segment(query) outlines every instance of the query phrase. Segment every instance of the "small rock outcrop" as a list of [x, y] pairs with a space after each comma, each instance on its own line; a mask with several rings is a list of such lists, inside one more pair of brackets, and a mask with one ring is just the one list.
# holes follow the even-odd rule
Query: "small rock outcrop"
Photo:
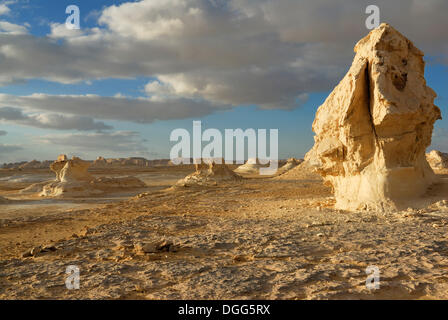
[[413, 45], [410, 41], [388, 24], [383, 23], [358, 42], [355, 47], [356, 55], [349, 71], [317, 111], [313, 126], [315, 134], [315, 144], [304, 159], [317, 168], [317, 172], [333, 187], [336, 200], [336, 208], [348, 210], [369, 209], [384, 210], [395, 209], [409, 200], [422, 195], [436, 178], [425, 157], [425, 150], [430, 144], [434, 122], [441, 117], [440, 109], [434, 105], [435, 92], [427, 86], [424, 76], [424, 68], [423, 53]]
[[99, 157], [93, 162], [92, 167], [97, 168], [102, 168], [107, 167], [108, 164], [105, 158], [100, 156], [101, 157]]
[[301, 164], [303, 161], [303, 159], [289, 158], [284, 165], [280, 168], [279, 167], [278, 174], [280, 175], [285, 173]]
[[203, 163], [195, 165], [196, 171], [183, 179], [179, 180], [175, 185], [175, 187], [202, 186], [207, 186], [216, 185], [222, 182], [233, 182], [242, 180], [242, 177], [237, 174], [230, 169], [224, 162], [223, 159], [220, 165], [214, 161], [209, 162], [211, 163]]
[[96, 195], [108, 192], [114, 192], [129, 189], [133, 189], [145, 187], [145, 184], [140, 180], [134, 177], [127, 177], [113, 178], [105, 177], [95, 178], [88, 172], [91, 162], [75, 157], [69, 160], [66, 155], [60, 155], [57, 160], [50, 165], [50, 169], [54, 172], [56, 177], [54, 181], [39, 183], [32, 185], [28, 188], [24, 189], [22, 193], [37, 193], [41, 196], [46, 197], [82, 197]]
[[444, 169], [448, 169], [448, 153], [444, 153], [437, 150], [433, 150], [425, 155], [428, 162], [433, 169], [439, 169], [437, 170]]
[[236, 173], [249, 174], [259, 174], [259, 171], [262, 166], [259, 161], [258, 158], [249, 158], [246, 163], [240, 166], [234, 170]]

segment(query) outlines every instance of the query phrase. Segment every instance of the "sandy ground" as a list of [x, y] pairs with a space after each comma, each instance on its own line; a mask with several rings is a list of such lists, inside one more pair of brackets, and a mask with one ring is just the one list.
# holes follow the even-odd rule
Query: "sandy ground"
[[[156, 168], [132, 173], [147, 182], [148, 188], [100, 198], [45, 201], [20, 197], [16, 190], [52, 175], [44, 171], [16, 172], [0, 171], [0, 196], [17, 199], [14, 203], [0, 204], [0, 298], [7, 299], [318, 299], [448, 299], [448, 174], [440, 174], [441, 182], [430, 189], [418, 208], [393, 213], [359, 212], [350, 213], [331, 209], [334, 201], [330, 190], [314, 175], [301, 174], [270, 178], [247, 177], [241, 182], [213, 187], [166, 189], [179, 179], [191, 172], [191, 168]], [[80, 268], [80, 290], [68, 290], [65, 285], [66, 269], [70, 264]], [[380, 289], [372, 290], [365, 288], [367, 266], [378, 266], [380, 273]], [[113, 172], [116, 177], [130, 172]], [[97, 176], [111, 172], [95, 172]], [[160, 241], [166, 242], [157, 248]]]

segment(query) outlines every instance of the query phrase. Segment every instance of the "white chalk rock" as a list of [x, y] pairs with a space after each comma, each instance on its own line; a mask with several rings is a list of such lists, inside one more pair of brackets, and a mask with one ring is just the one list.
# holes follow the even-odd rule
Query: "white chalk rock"
[[304, 159], [315, 166], [325, 181], [333, 187], [338, 209], [355, 210], [365, 208], [380, 209], [395, 209], [398, 205], [423, 194], [429, 185], [435, 181], [435, 176], [425, 157], [425, 150], [430, 144], [434, 122], [441, 118], [440, 109], [434, 105], [435, 92], [427, 86], [424, 76], [424, 68], [423, 53], [406, 38], [388, 24], [382, 24], [355, 45], [356, 55], [349, 71], [317, 111], [313, 126], [315, 134], [315, 144]]

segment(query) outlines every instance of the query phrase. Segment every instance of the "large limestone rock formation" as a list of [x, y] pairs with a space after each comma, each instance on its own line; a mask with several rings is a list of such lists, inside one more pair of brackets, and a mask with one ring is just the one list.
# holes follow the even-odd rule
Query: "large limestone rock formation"
[[443, 153], [437, 150], [432, 150], [431, 152], [426, 154], [426, 158], [428, 162], [433, 169], [441, 170], [442, 169], [448, 169], [448, 153]]
[[219, 164], [214, 161], [208, 163], [204, 162], [195, 165], [196, 171], [183, 179], [179, 180], [175, 185], [175, 187], [202, 186], [206, 186], [215, 185], [222, 182], [232, 182], [239, 181], [243, 178], [235, 173], [225, 164], [223, 158], [220, 164]]
[[337, 208], [351, 210], [370, 208], [375, 209], [394, 209], [411, 199], [422, 195], [430, 184], [434, 182], [435, 176], [425, 157], [425, 150], [430, 144], [434, 121], [441, 118], [440, 109], [434, 105], [435, 92], [425, 84], [423, 53], [410, 41], [388, 24], [382, 24], [357, 43], [354, 50], [356, 55], [349, 71], [317, 111], [313, 126], [315, 134], [315, 144], [305, 158], [310, 164], [317, 166], [317, 170], [334, 189]]

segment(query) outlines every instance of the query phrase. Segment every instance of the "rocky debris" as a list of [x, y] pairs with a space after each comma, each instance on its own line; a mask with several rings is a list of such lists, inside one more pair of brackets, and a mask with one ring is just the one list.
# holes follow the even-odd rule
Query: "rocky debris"
[[336, 208], [348, 210], [366, 209], [393, 210], [414, 198], [421, 196], [436, 179], [425, 157], [425, 150], [430, 144], [434, 122], [441, 117], [440, 109], [434, 105], [435, 92], [427, 86], [424, 76], [424, 68], [423, 53], [391, 26], [383, 23], [358, 42], [355, 47], [356, 55], [349, 71], [317, 111], [313, 126], [315, 134], [315, 144], [304, 159], [317, 166], [317, 171], [334, 190], [336, 201]]
[[443, 153], [437, 150], [433, 150], [425, 155], [428, 162], [433, 169], [448, 169], [448, 153]]
[[95, 178], [88, 172], [91, 162], [82, 160], [76, 156], [69, 160], [65, 155], [60, 155], [57, 160], [50, 165], [50, 169], [55, 173], [56, 177], [55, 181], [34, 184], [21, 191], [21, 193], [32, 193], [37, 192], [40, 196], [49, 197], [81, 197], [101, 194], [110, 191], [112, 192], [127, 189], [132, 189], [145, 187], [145, 184], [137, 178], [129, 176], [117, 178], [111, 178], [105, 177]]
[[280, 175], [285, 173], [301, 164], [304, 160], [303, 159], [289, 158], [286, 162], [286, 164], [281, 167], [278, 171], [279, 176]]
[[123, 188], [142, 188], [146, 186], [144, 182], [137, 178], [132, 176], [124, 176], [126, 177], [117, 178], [103, 177], [97, 178], [90, 183], [94, 185], [94, 187], [98, 189], [105, 190], [112, 188], [122, 189]]
[[135, 248], [136, 253], [141, 254], [155, 253], [170, 252], [176, 252], [177, 250], [173, 243], [174, 242], [163, 240], [165, 241], [163, 241], [148, 243], [141, 242], [134, 245], [134, 250]]
[[218, 164], [214, 161], [207, 163], [201, 162], [201, 164], [195, 164], [196, 171], [183, 179], [179, 180], [173, 187], [181, 187], [198, 186], [202, 185], [205, 186], [216, 185], [222, 182], [234, 182], [242, 180], [242, 177], [237, 174], [230, 169], [224, 162], [222, 159], [221, 164]]
[[26, 251], [22, 254], [22, 258], [33, 257], [35, 257], [39, 255], [44, 253], [53, 252], [57, 250], [56, 246], [52, 245], [45, 245], [43, 246], [38, 246], [34, 247], [31, 249]]

